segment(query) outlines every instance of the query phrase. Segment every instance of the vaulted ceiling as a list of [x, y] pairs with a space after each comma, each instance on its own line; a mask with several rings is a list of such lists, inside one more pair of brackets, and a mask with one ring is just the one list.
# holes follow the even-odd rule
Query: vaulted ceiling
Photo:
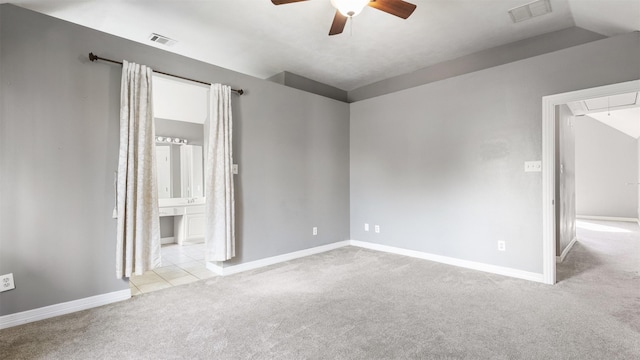
[[[125, 38], [154, 46], [226, 68], [261, 78], [267, 78], [286, 70], [344, 90], [351, 90], [370, 83], [483, 50], [553, 31], [576, 26], [608, 36], [640, 30], [640, 0], [551, 0], [552, 13], [514, 24], [508, 13], [510, 9], [527, 3], [532, 0], [408, 0], [418, 7], [407, 21], [368, 7], [346, 27], [343, 34], [329, 37], [327, 33], [335, 12], [329, 0], [311, 0], [274, 7], [270, 0], [99, 0], [87, 1], [16, 0], [4, 1]], [[150, 33], [157, 33], [179, 41], [168, 48], [148, 41]]]

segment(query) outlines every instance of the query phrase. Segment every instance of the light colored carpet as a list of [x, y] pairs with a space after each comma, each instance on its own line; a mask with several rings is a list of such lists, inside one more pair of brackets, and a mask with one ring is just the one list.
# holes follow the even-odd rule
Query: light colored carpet
[[637, 224], [589, 222], [630, 231], [613, 233], [581, 229], [578, 243], [558, 270], [559, 284], [550, 286], [405, 257], [349, 247], [234, 276], [213, 278], [135, 297], [131, 300], [0, 331], [0, 359], [493, 359], [640, 359], [640, 246]]

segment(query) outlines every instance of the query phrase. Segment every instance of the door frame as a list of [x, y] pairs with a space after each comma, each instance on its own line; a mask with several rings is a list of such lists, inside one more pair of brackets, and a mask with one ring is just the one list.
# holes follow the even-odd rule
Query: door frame
[[555, 212], [556, 208], [555, 202], [555, 120], [555, 106], [565, 104], [569, 102], [585, 100], [593, 98], [608, 96], [640, 91], [640, 80], [634, 80], [625, 82], [574, 91], [542, 97], [542, 207], [543, 263], [543, 282], [552, 285], [556, 283], [556, 263]]

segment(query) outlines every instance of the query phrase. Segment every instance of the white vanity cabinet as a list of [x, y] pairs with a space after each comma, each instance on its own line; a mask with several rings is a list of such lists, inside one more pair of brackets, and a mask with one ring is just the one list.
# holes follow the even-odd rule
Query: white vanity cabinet
[[186, 211], [185, 215], [181, 216], [180, 219], [174, 218], [174, 235], [176, 238], [176, 242], [181, 245], [186, 242], [192, 242], [199, 241], [204, 239], [204, 205], [194, 206], [186, 207]]
[[[204, 238], [204, 225], [205, 221], [204, 210], [204, 199], [194, 199], [200, 202], [188, 204], [172, 204], [161, 200], [159, 210], [160, 217], [172, 216], [174, 220], [174, 234], [175, 242], [181, 245], [192, 242], [201, 242]], [[182, 200], [180, 199], [170, 199], [173, 200]], [[171, 201], [176, 203], [179, 201]]]

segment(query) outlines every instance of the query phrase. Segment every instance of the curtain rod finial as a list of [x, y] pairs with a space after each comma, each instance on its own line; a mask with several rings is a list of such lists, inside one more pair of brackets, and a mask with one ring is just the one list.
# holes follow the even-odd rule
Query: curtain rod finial
[[96, 61], [100, 58], [99, 57], [91, 52], [90, 51], [89, 56], [90, 61]]

